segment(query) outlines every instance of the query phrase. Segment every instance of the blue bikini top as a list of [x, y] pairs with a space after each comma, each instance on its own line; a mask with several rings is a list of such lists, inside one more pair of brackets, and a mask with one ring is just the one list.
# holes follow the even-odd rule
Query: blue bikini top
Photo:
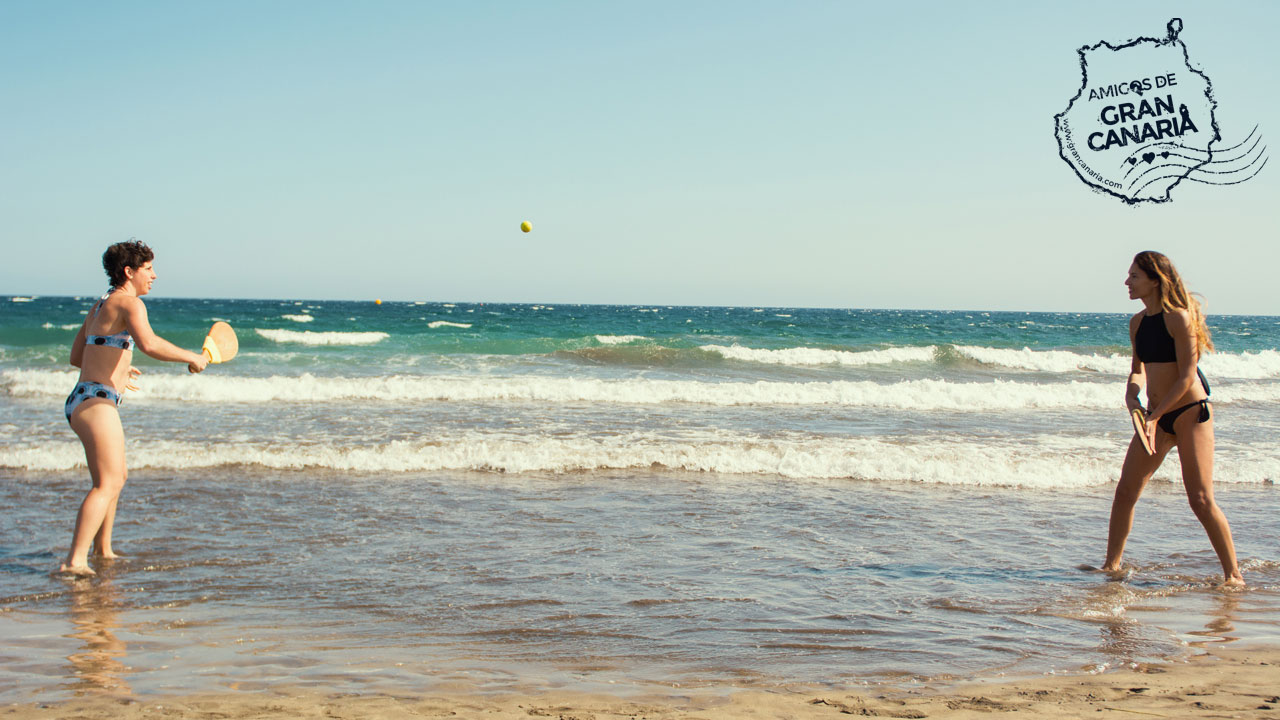
[[[133, 341], [130, 334], [127, 329], [118, 333], [110, 335], [86, 335], [86, 345], [97, 346], [115, 347], [124, 350], [131, 350], [133, 346]], [[114, 287], [100, 298], [93, 311], [94, 318], [98, 310], [114, 289]]]

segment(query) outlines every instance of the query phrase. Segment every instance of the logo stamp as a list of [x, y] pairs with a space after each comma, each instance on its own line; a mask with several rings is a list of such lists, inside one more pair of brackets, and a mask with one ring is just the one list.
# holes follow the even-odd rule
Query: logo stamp
[[1145, 202], [1170, 202], [1173, 189], [1184, 181], [1233, 186], [1254, 177], [1267, 164], [1267, 150], [1256, 125], [1242, 142], [1224, 143], [1215, 114], [1217, 106], [1209, 76], [1191, 65], [1186, 45], [1178, 38], [1184, 26], [1179, 17], [1169, 21], [1165, 38], [1139, 38], [1117, 46], [1105, 41], [1078, 49], [1083, 83], [1064, 111], [1055, 116], [1059, 154], [1083, 182], [1097, 192], [1109, 194], [1133, 205]]

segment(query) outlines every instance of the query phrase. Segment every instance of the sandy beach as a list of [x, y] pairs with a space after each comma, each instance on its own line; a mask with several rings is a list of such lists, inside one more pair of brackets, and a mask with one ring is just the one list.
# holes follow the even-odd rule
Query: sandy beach
[[1268, 646], [1246, 648], [1196, 650], [1185, 659], [1155, 664], [1142, 664], [1103, 674], [1041, 676], [1016, 680], [913, 687], [883, 685], [846, 688], [798, 686], [741, 689], [729, 687], [705, 689], [683, 695], [660, 690], [637, 696], [577, 693], [513, 694], [492, 695], [460, 689], [425, 696], [337, 694], [281, 688], [270, 692], [233, 692], [143, 698], [96, 694], [63, 702], [13, 705], [0, 711], [4, 718], [81, 719], [181, 717], [230, 719], [267, 718], [363, 718], [384, 719], [429, 717], [494, 718], [548, 717], [569, 720], [664, 718], [699, 718], [710, 720], [741, 718], [831, 718], [843, 715], [892, 718], [986, 718], [990, 716], [1056, 718], [1158, 717], [1169, 718], [1280, 718], [1280, 689], [1276, 682], [1280, 649]]

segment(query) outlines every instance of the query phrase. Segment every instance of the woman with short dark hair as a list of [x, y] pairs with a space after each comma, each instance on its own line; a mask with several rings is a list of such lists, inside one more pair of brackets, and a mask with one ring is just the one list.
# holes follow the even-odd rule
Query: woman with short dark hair
[[92, 307], [72, 344], [70, 362], [81, 370], [79, 380], [65, 403], [65, 414], [71, 427], [82, 442], [93, 485], [80, 507], [70, 549], [58, 572], [73, 575], [94, 575], [87, 561], [91, 548], [98, 557], [115, 558], [111, 537], [117, 502], [127, 477], [124, 435], [118, 409], [124, 391], [135, 388], [131, 382], [140, 372], [131, 365], [133, 347], [158, 360], [187, 363], [190, 372], [201, 372], [208, 364], [205, 355], [182, 349], [153, 333], [141, 297], [149, 292], [157, 276], [153, 268], [154, 256], [150, 248], [141, 242], [130, 241], [111, 245], [103, 255], [103, 265], [112, 286]]

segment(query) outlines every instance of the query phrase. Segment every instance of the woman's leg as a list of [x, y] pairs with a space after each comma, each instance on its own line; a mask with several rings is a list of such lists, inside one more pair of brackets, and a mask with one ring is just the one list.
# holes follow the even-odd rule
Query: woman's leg
[[1132, 439], [1122, 467], [1121, 476], [1114, 496], [1109, 526], [1107, 556], [1102, 570], [1111, 571], [1119, 570], [1127, 538], [1132, 528], [1135, 506], [1145, 486], [1158, 468], [1172, 446], [1172, 441], [1167, 434], [1157, 430], [1157, 446], [1155, 455], [1148, 455], [1135, 433]]
[[1238, 566], [1235, 550], [1228, 522], [1224, 514], [1215, 502], [1213, 492], [1213, 471], [1214, 437], [1212, 415], [1205, 423], [1198, 422], [1201, 413], [1192, 411], [1182, 413], [1175, 421], [1174, 426], [1182, 469], [1184, 485], [1191, 508], [1205, 529], [1222, 565], [1226, 584], [1233, 585], [1243, 585], [1243, 578]]
[[[120, 557], [112, 550], [111, 537], [119, 495], [110, 503], [100, 529], [94, 539], [93, 548], [94, 555], [109, 559]], [[127, 470], [126, 468], [124, 481], [121, 486], [127, 481]]]
[[59, 572], [87, 575], [94, 573], [87, 564], [87, 556], [94, 539], [98, 535], [115, 504], [126, 478], [123, 430], [117, 409], [112, 401], [101, 399], [91, 399], [78, 406], [71, 417], [71, 426], [83, 444], [93, 485], [82, 503], [78, 514], [71, 547]]

